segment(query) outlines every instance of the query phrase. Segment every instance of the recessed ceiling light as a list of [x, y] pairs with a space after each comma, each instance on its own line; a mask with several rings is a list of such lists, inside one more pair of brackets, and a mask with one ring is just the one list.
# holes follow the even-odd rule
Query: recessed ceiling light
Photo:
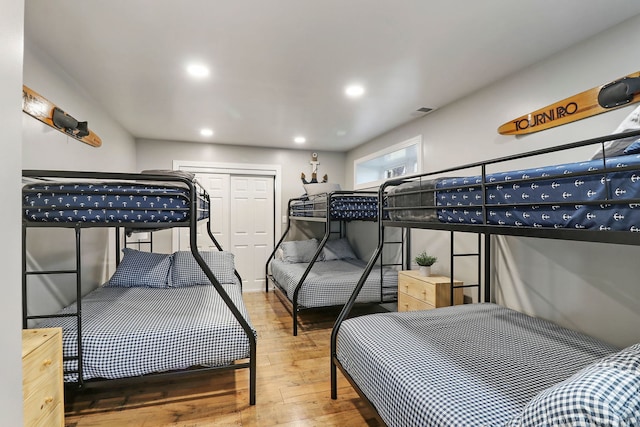
[[306, 142], [306, 138], [302, 136], [298, 136], [294, 138], [294, 142], [298, 144], [302, 144]]
[[205, 137], [209, 137], [213, 135], [213, 130], [208, 128], [204, 128], [200, 130], [200, 134]]
[[354, 85], [350, 85], [345, 88], [345, 93], [348, 97], [352, 98], [356, 98], [361, 96], [364, 94], [365, 90], [363, 86], [358, 84], [352, 84]]
[[192, 76], [198, 78], [203, 78], [208, 76], [209, 74], [209, 68], [204, 65], [200, 64], [191, 64], [187, 66], [187, 72]]

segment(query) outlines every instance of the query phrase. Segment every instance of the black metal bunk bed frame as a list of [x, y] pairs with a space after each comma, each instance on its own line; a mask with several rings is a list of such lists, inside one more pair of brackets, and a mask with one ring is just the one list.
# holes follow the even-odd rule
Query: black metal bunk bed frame
[[[502, 235], [620, 244], [629, 245], [640, 245], [640, 233], [632, 231], [597, 230], [564, 228], [521, 227], [487, 224], [487, 210], [498, 205], [487, 203], [486, 196], [486, 166], [587, 146], [600, 145], [603, 154], [601, 170], [575, 173], [572, 177], [578, 177], [592, 175], [608, 175], [615, 172], [640, 169], [640, 166], [625, 166], [613, 169], [606, 166], [607, 155], [605, 149], [605, 142], [633, 137], [640, 137], [640, 130], [627, 132], [584, 140], [549, 148], [532, 151], [440, 170], [386, 181], [379, 189], [379, 218], [383, 218], [379, 223], [378, 244], [350, 298], [343, 308], [334, 325], [331, 336], [330, 352], [331, 368], [330, 378], [331, 384], [331, 399], [337, 399], [337, 372], [338, 368], [360, 396], [374, 409], [379, 420], [384, 424], [376, 409], [337, 358], [337, 336], [341, 324], [349, 315], [357, 297], [373, 267], [380, 256], [384, 243], [385, 227], [396, 227], [451, 231], [451, 270], [455, 256], [478, 255], [478, 278], [481, 278], [481, 260], [484, 256], [483, 268], [484, 272], [483, 282], [473, 286], [477, 286], [479, 301], [487, 302], [491, 300], [491, 235]], [[404, 221], [385, 219], [385, 213], [391, 209], [381, 202], [386, 199], [388, 186], [396, 186], [411, 181], [421, 181], [425, 177], [435, 177], [471, 168], [481, 168], [481, 184], [453, 186], [447, 189], [453, 189], [480, 186], [482, 193], [481, 203], [477, 206], [482, 209], [483, 223], [473, 224], [465, 224], [434, 222]], [[454, 254], [453, 236], [455, 232], [473, 233], [478, 235], [478, 254]], [[627, 199], [615, 201], [606, 198], [592, 201], [567, 202], [566, 205], [585, 204], [639, 204], [640, 199]], [[508, 184], [527, 183], [540, 178], [509, 179]], [[411, 209], [437, 209], [442, 207], [433, 203], [416, 207], [412, 205]], [[562, 174], [546, 176], [544, 179], [567, 178]], [[517, 203], [518, 206], [546, 205], [545, 203]], [[419, 193], [436, 190], [423, 190], [420, 183], [421, 188], [414, 193]], [[481, 244], [481, 236], [484, 236], [484, 245]], [[554, 202], [548, 204], [559, 205], [563, 203]], [[608, 190], [608, 180], [604, 182]], [[453, 304], [453, 288], [451, 295]]]
[[[102, 223], [80, 222], [32, 222], [22, 219], [22, 298], [23, 328], [27, 329], [29, 320], [34, 320], [58, 317], [76, 317], [77, 325], [77, 356], [64, 357], [65, 361], [76, 360], [78, 368], [67, 373], [77, 374], [77, 385], [78, 390], [117, 383], [125, 383], [171, 376], [187, 376], [209, 371], [232, 370], [249, 368], [249, 404], [256, 405], [256, 365], [257, 347], [256, 338], [250, 326], [201, 256], [197, 247], [198, 199], [205, 199], [205, 206], [209, 206], [209, 195], [200, 185], [185, 177], [159, 174], [138, 174], [58, 171], [38, 170], [22, 170], [22, 178], [43, 179], [84, 179], [93, 180], [174, 182], [188, 187], [189, 199], [189, 221], [165, 223]], [[210, 281], [245, 333], [249, 342], [249, 361], [216, 367], [199, 367], [186, 370], [162, 372], [136, 377], [116, 379], [93, 379], [86, 382], [83, 378], [82, 347], [82, 327], [81, 232], [82, 228], [115, 228], [116, 236], [116, 263], [120, 262], [120, 229], [129, 230], [153, 230], [181, 227], [189, 227], [191, 253], [201, 269]], [[27, 229], [32, 227], [74, 228], [75, 232], [75, 270], [55, 270], [27, 271]], [[77, 312], [68, 314], [36, 315], [28, 315], [28, 275], [74, 274], [76, 278], [76, 302]], [[207, 234], [218, 250], [224, 250], [212, 234], [210, 216], [207, 215]], [[236, 269], [234, 274], [242, 287], [242, 280]]]
[[[292, 325], [293, 335], [297, 337], [298, 329], [298, 315], [301, 309], [298, 303], [298, 295], [307, 277], [321, 253], [331, 234], [339, 232], [342, 238], [345, 232], [345, 228], [344, 224], [348, 221], [377, 221], [378, 217], [371, 219], [354, 219], [346, 220], [344, 219], [332, 220], [331, 215], [331, 201], [336, 198], [352, 195], [352, 196], [377, 195], [377, 191], [354, 191], [338, 190], [326, 194], [326, 206], [324, 210], [314, 209], [296, 209], [295, 212], [299, 215], [292, 215], [293, 210], [293, 205], [306, 201], [305, 197], [293, 198], [288, 201], [287, 214], [287, 224], [286, 228], [266, 262], [265, 267], [265, 291], [269, 293], [269, 280], [273, 283], [276, 294], [286, 307], [290, 310], [292, 317]], [[292, 302], [287, 297], [285, 292], [269, 272], [269, 264], [275, 257], [276, 252], [291, 230], [292, 221], [321, 222], [325, 224], [325, 232], [312, 259], [308, 264], [295, 289]], [[383, 274], [381, 268], [380, 273], [381, 292], [380, 301], [384, 302]], [[332, 224], [339, 220], [340, 226], [339, 231], [333, 231]], [[403, 241], [399, 242], [392, 242], [403, 244]]]

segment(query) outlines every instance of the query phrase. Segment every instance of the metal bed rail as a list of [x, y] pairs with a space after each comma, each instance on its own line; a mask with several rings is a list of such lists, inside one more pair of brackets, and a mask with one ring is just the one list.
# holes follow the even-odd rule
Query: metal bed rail
[[[483, 288], [482, 301], [490, 301], [491, 235], [503, 235], [635, 245], [640, 245], [640, 229], [625, 231], [560, 228], [550, 228], [531, 226], [513, 226], [488, 224], [488, 209], [498, 206], [510, 206], [489, 203], [486, 197], [488, 184], [495, 185], [500, 181], [487, 182], [487, 167], [503, 164], [512, 161], [583, 147], [600, 145], [603, 155], [600, 168], [596, 171], [578, 172], [570, 175], [573, 179], [595, 175], [604, 175], [605, 183], [610, 174], [638, 169], [638, 180], [640, 180], [640, 166], [620, 166], [613, 168], [607, 166], [605, 142], [635, 137], [640, 139], [640, 129], [613, 135], [607, 135], [557, 146], [443, 169], [385, 181], [379, 189], [379, 217], [383, 218], [379, 223], [378, 247], [372, 255], [348, 302], [344, 306], [334, 325], [331, 336], [330, 354], [331, 366], [330, 378], [331, 384], [331, 399], [337, 399], [337, 370], [338, 366], [348, 376], [336, 356], [337, 338], [340, 326], [350, 313], [354, 305], [355, 301], [380, 254], [384, 245], [384, 233], [385, 227], [415, 228], [450, 231], [453, 239], [453, 232], [477, 233], [484, 236], [484, 249], [479, 239], [478, 244], [479, 270], [482, 264], [484, 272]], [[386, 202], [390, 188], [411, 182], [417, 182], [419, 188], [413, 192], [422, 198], [424, 193], [432, 193], [437, 190], [425, 183], [441, 176], [449, 177], [453, 174], [469, 175], [466, 171], [475, 168], [480, 168], [480, 183], [447, 187], [446, 189], [467, 188], [473, 186], [480, 187], [481, 201], [475, 207], [482, 210], [483, 224], [465, 224], [410, 220], [393, 220], [391, 211], [409, 208], [418, 211], [436, 210], [441, 207], [434, 202], [411, 206], [389, 207]], [[612, 200], [605, 196], [605, 199], [572, 201], [567, 203], [553, 202], [552, 205], [563, 205], [640, 204], [640, 199]], [[531, 183], [538, 178], [522, 178], [505, 181], [512, 185], [516, 183]], [[552, 204], [544, 202], [530, 202], [526, 201], [513, 204], [519, 206], [530, 206]], [[544, 180], [568, 177], [563, 174], [545, 176]], [[484, 263], [480, 262], [482, 248], [484, 252]], [[403, 191], [402, 195], [411, 194]]]
[[[27, 276], [34, 274], [43, 274], [44, 272], [27, 272], [26, 252], [26, 230], [30, 227], [55, 227], [74, 228], [76, 232], [76, 269], [71, 273], [76, 274], [77, 300], [77, 312], [72, 315], [77, 317], [78, 343], [78, 388], [108, 383], [146, 380], [151, 377], [163, 377], [167, 375], [180, 375], [182, 371], [167, 373], [150, 374], [145, 376], [115, 380], [98, 380], [84, 381], [82, 374], [81, 321], [82, 317], [81, 300], [80, 230], [84, 228], [101, 227], [134, 227], [142, 230], [181, 227], [189, 227], [191, 253], [201, 269], [210, 281], [246, 335], [249, 345], [249, 361], [245, 363], [237, 363], [220, 367], [203, 367], [202, 371], [249, 368], [249, 404], [254, 405], [256, 401], [256, 367], [257, 345], [256, 338], [251, 327], [204, 260], [199, 252], [197, 224], [202, 219], [209, 219], [209, 197], [207, 192], [196, 182], [186, 177], [153, 173], [143, 174], [33, 170], [23, 170], [23, 177], [30, 181], [52, 182], [54, 180], [62, 180], [67, 183], [73, 180], [85, 180], [103, 182], [151, 182], [174, 183], [187, 189], [190, 202], [187, 207], [189, 215], [186, 222], [157, 223], [113, 222], [32, 222], [23, 217], [23, 327], [27, 326], [28, 320], [42, 318], [42, 316], [28, 316], [27, 289]], [[207, 220], [207, 234], [218, 250], [223, 250], [211, 232], [210, 220]], [[194, 370], [184, 371], [185, 375], [192, 375]], [[243, 283], [236, 269], [235, 274], [241, 284]]]

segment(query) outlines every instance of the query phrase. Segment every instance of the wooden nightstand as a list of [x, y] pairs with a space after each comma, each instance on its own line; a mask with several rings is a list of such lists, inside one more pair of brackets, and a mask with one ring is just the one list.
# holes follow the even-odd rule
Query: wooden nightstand
[[62, 328], [51, 328], [49, 329], [27, 329], [22, 331], [23, 396], [24, 426], [64, 426], [64, 407], [62, 341]]
[[[405, 311], [424, 310], [447, 306], [451, 305], [451, 278], [443, 276], [423, 276], [416, 270], [398, 271], [398, 311], [402, 312]], [[464, 298], [463, 289], [459, 288], [454, 290], [454, 305], [463, 304]], [[462, 281], [453, 281], [454, 285], [462, 285]]]

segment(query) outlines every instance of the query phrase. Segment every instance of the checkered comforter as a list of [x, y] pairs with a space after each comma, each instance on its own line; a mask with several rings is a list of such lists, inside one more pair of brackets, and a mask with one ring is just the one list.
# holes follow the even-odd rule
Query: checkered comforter
[[[308, 308], [332, 306], [345, 304], [351, 295], [366, 266], [366, 261], [352, 259], [328, 261], [319, 261], [315, 263], [305, 281], [298, 295], [298, 305]], [[272, 275], [277, 283], [286, 293], [289, 299], [293, 300], [294, 291], [302, 275], [307, 267], [308, 263], [286, 263], [275, 259], [271, 264]], [[380, 302], [381, 298], [380, 275], [380, 269], [373, 269], [355, 302], [361, 303], [368, 302]], [[388, 268], [384, 268], [383, 284], [385, 288], [385, 295], [387, 292], [395, 294], [397, 287], [397, 271]]]
[[[122, 378], [201, 365], [220, 366], [249, 356], [248, 338], [213, 286], [191, 286], [179, 288], [156, 288], [134, 287], [130, 288], [100, 287], [82, 298], [82, 346], [84, 366], [83, 378]], [[77, 355], [76, 318], [52, 318], [40, 323], [38, 327], [63, 327], [64, 357]], [[243, 315], [248, 319], [240, 288], [237, 284], [222, 284], [225, 289]], [[77, 368], [77, 361], [65, 361], [65, 372]], [[65, 381], [77, 381], [77, 374], [65, 373]], [[62, 312], [76, 312], [75, 302]]]
[[340, 328], [337, 340], [337, 358], [375, 407], [388, 426], [430, 426], [455, 427], [501, 426], [520, 413], [525, 405], [540, 391], [571, 376], [583, 367], [617, 349], [590, 337], [494, 304], [475, 304], [442, 308], [428, 311], [376, 314], [346, 320]]

